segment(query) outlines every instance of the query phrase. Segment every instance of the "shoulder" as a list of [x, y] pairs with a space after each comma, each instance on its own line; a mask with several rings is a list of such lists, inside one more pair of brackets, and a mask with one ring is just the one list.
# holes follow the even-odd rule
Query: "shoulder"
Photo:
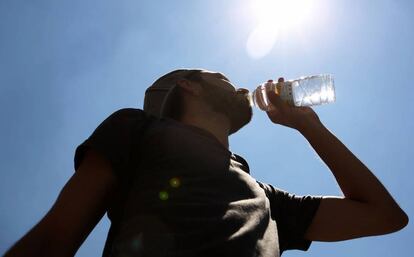
[[123, 108], [115, 111], [105, 118], [99, 127], [118, 128], [123, 130], [127, 127], [134, 126], [139, 126], [146, 123], [147, 121], [156, 119], [155, 117], [146, 113], [143, 110], [134, 108]]
[[147, 115], [142, 109], [127, 108], [123, 108], [115, 111], [104, 119], [87, 139], [80, 145], [76, 148], [75, 155], [75, 170], [79, 165], [85, 153], [88, 148], [95, 148], [107, 158], [114, 163], [118, 164], [125, 160], [128, 156], [134, 135], [138, 131], [142, 129], [147, 123]]
[[115, 111], [111, 114], [109, 115], [107, 119], [129, 119], [134, 118], [143, 119], [147, 117], [147, 115], [143, 110], [134, 108], [123, 108]]

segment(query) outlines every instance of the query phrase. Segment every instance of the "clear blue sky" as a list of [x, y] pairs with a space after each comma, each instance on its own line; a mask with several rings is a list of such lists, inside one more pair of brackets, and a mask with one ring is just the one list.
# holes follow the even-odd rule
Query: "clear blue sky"
[[[158, 76], [178, 67], [200, 67], [223, 72], [237, 85], [252, 89], [262, 81], [280, 76], [290, 79], [303, 75], [330, 73], [335, 76], [337, 100], [334, 104], [314, 107], [324, 124], [344, 142], [380, 179], [411, 218], [414, 211], [412, 162], [414, 139], [413, 77], [414, 69], [414, 2], [390, 0], [365, 1], [331, 0], [312, 1], [314, 6], [309, 17], [300, 24], [279, 30], [272, 39], [261, 40], [252, 36], [259, 23], [253, 14], [251, 1], [232, 0], [186, 1], [90, 1], [2, 0], [0, 4], [0, 172], [0, 254], [38, 222], [52, 205], [63, 186], [73, 173], [73, 157], [76, 146], [86, 139], [103, 119], [116, 110], [125, 107], [142, 108], [144, 91]], [[296, 131], [271, 124], [263, 113], [255, 110], [253, 122], [230, 139], [231, 150], [243, 156], [249, 161], [254, 177], [296, 194], [340, 195], [339, 188], [330, 172], [302, 137]], [[412, 256], [411, 246], [414, 233], [412, 223], [403, 230], [390, 235], [333, 243], [314, 243], [308, 252], [293, 251], [285, 252], [283, 256], [378, 256]], [[76, 257], [100, 256], [109, 226], [105, 216], [79, 250]], [[252, 54], [252, 42], [267, 49]], [[300, 17], [295, 11], [286, 17]]]

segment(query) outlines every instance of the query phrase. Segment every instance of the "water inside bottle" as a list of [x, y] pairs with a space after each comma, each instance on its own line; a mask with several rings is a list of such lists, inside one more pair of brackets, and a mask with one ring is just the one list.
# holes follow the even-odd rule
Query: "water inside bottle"
[[307, 77], [303, 77], [299, 79], [291, 81], [292, 85], [293, 99], [295, 106], [311, 106], [323, 104], [330, 103], [335, 101], [335, 90], [334, 85], [333, 76], [329, 74], [324, 74], [322, 75], [316, 75]]

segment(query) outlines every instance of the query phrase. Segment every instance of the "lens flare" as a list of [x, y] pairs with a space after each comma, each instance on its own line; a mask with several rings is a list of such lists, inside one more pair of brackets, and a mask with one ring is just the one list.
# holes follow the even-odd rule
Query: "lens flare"
[[246, 46], [246, 49], [249, 56], [255, 59], [258, 59], [267, 55], [272, 49], [277, 39], [278, 31], [277, 27], [269, 23], [263, 22], [256, 27], [251, 33], [248, 38]]
[[159, 194], [159, 198], [164, 201], [168, 200], [169, 196], [168, 192], [164, 191], [160, 191]]
[[176, 188], [178, 188], [181, 184], [181, 182], [179, 178], [173, 177], [175, 178], [171, 178], [169, 182], [171, 187]]

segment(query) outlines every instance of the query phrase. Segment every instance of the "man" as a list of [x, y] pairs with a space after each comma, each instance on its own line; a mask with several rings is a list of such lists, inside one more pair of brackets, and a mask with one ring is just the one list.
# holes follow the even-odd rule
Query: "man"
[[312, 241], [336, 241], [394, 232], [406, 226], [408, 218], [384, 187], [365, 165], [356, 158], [336, 137], [325, 128], [314, 111], [308, 107], [290, 107], [273, 92], [269, 92], [269, 98], [274, 108], [267, 112], [270, 121], [299, 131], [309, 142], [334, 175], [343, 193], [341, 197], [296, 196], [265, 183], [257, 181], [251, 176], [247, 162], [241, 157], [229, 151], [228, 136], [236, 132], [250, 121], [252, 112], [245, 89], [236, 89], [226, 77], [220, 73], [197, 69], [191, 70], [182, 69], [171, 72], [158, 79], [146, 92], [144, 111], [137, 109], [123, 109], [114, 113], [103, 122], [86, 141], [77, 148], [75, 156], [75, 173], [65, 186], [50, 211], [29, 233], [14, 245], [5, 256], [73, 256], [90, 232], [107, 211], [112, 223], [102, 256], [279, 256], [284, 250], [293, 249], [307, 250]]

